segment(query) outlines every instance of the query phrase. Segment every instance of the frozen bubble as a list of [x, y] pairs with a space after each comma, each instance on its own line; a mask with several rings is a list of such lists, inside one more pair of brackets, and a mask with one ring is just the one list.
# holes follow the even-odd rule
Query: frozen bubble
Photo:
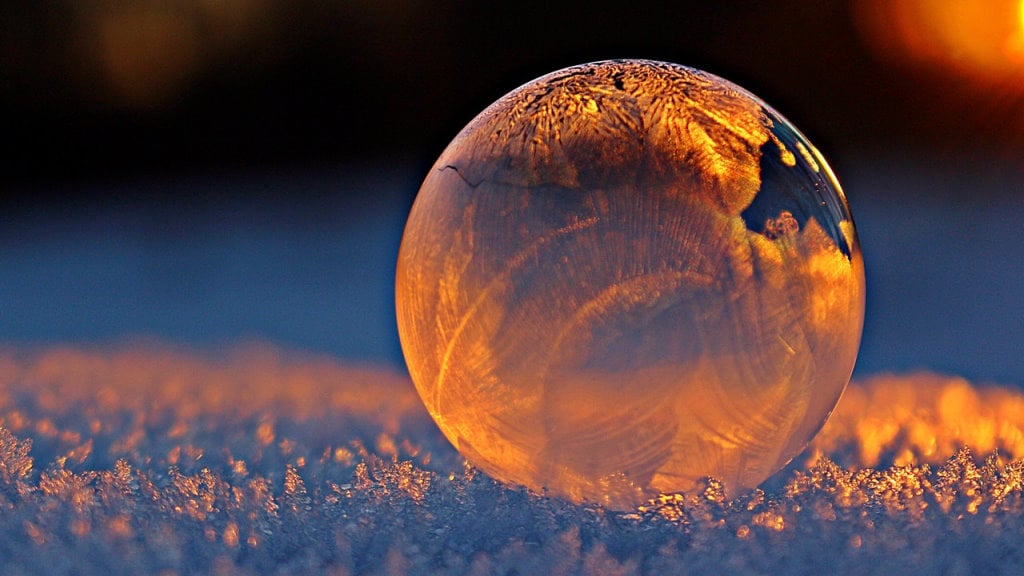
[[625, 509], [659, 493], [692, 490], [706, 475], [720, 479], [731, 492], [756, 486], [792, 459], [822, 426], [849, 381], [860, 339], [864, 305], [863, 261], [845, 197], [824, 158], [788, 121], [756, 97], [728, 81], [699, 70], [653, 61], [629, 60], [585, 64], [549, 74], [512, 91], [481, 113], [447, 147], [425, 180], [409, 216], [398, 261], [396, 295], [400, 337], [407, 364], [418, 391], [441, 430], [467, 459], [498, 479], [569, 498]]

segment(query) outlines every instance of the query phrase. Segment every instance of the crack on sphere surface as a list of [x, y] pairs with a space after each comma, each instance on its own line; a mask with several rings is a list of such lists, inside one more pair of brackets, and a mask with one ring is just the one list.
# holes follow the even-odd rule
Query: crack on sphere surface
[[402, 349], [417, 390], [441, 430], [469, 461], [499, 479], [571, 499], [625, 509], [660, 493], [690, 490], [711, 475], [732, 492], [754, 487], [798, 454], [823, 424], [849, 380], [860, 339], [864, 301], [863, 261], [845, 196], [820, 153], [777, 112], [738, 86], [705, 72], [659, 61], [621, 60], [582, 65], [553, 73], [516, 89], [483, 111], [448, 146], [424, 181], [408, 219], [397, 265], [396, 302]]

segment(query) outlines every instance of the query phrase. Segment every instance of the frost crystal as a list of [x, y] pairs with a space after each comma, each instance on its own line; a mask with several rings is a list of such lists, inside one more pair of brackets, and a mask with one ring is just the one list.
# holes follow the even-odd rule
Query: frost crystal
[[[1024, 393], [1002, 388], [980, 388], [933, 376], [887, 377], [856, 384], [808, 455], [758, 489], [731, 499], [721, 483], [709, 478], [689, 494], [664, 494], [627, 513], [612, 512], [592, 504], [576, 505], [497, 483], [464, 462], [431, 425], [408, 381], [387, 372], [357, 370], [320, 359], [286, 357], [271, 348], [214, 361], [163, 351], [54, 352], [0, 359], [17, 367], [16, 376], [0, 382], [0, 567], [0, 574], [455, 574], [532, 573], [573, 574], [953, 573], [1015, 571], [1024, 551], [1024, 463], [1012, 440], [1024, 425]], [[992, 436], [980, 451], [977, 420], [991, 422]], [[896, 430], [881, 440], [865, 425], [895, 424]], [[260, 427], [269, 423], [270, 442], [261, 441]]]

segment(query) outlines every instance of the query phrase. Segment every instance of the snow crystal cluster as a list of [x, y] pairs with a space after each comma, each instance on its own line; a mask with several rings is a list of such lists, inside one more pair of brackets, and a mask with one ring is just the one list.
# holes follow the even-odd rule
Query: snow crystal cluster
[[[61, 350], [0, 353], [0, 574], [580, 574], [947, 573], [997, 572], [1024, 563], [1024, 463], [1014, 451], [1014, 429], [1024, 422], [1005, 409], [1024, 395], [1008, 389], [970, 387], [961, 381], [930, 376], [883, 378], [853, 385], [850, 398], [808, 453], [756, 491], [734, 496], [712, 478], [690, 494], [665, 494], [627, 513], [571, 503], [497, 483], [464, 462], [433, 427], [407, 380], [386, 370], [352, 368], [321, 358], [288, 355], [270, 347], [254, 347], [216, 359], [163, 349]], [[991, 444], [979, 444], [973, 435], [984, 420], [992, 423]], [[944, 454], [951, 436], [961, 446]], [[878, 436], [886, 421], [897, 427]]]

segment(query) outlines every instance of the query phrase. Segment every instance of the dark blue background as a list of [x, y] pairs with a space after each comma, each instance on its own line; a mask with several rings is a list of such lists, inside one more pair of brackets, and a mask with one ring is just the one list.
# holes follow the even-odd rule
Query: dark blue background
[[[383, 162], [280, 172], [258, 170], [202, 177], [137, 181], [106, 186], [101, 199], [9, 213], [0, 236], [0, 340], [11, 343], [108, 342], [147, 336], [206, 347], [255, 338], [357, 361], [402, 365], [393, 309], [394, 266], [404, 220], [425, 170], [413, 161]], [[1022, 167], [976, 159], [961, 165], [893, 157], [869, 159], [840, 157], [834, 164], [850, 200], [865, 254], [869, 292], [865, 334], [858, 366], [859, 374], [922, 368], [1024, 386], [1024, 195]]]
[[[452, 0], [371, 2], [88, 3], [57, 1], [0, 5], [0, 123], [10, 149], [0, 159], [0, 344], [102, 343], [146, 336], [204, 347], [256, 338], [358, 361], [401, 364], [393, 311], [393, 269], [404, 219], [422, 177], [449, 140], [483, 107], [518, 85], [563, 66], [607, 58], [646, 57], [700, 67], [749, 88], [793, 121], [829, 158], [847, 191], [864, 247], [870, 294], [859, 373], [922, 368], [1024, 385], [1024, 98], [1020, 81], [989, 85], [947, 67], [921, 67], [870, 48], [857, 0], [675, 2], [493, 3]], [[119, 89], [110, 71], [126, 74]]]

